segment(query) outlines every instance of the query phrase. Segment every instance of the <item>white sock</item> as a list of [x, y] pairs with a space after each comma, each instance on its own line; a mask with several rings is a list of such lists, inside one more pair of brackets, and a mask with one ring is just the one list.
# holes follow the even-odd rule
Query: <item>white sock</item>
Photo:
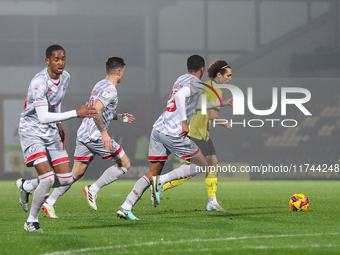
[[27, 220], [27, 222], [38, 222], [38, 216], [44, 202], [45, 202], [49, 195], [50, 189], [52, 188], [54, 181], [54, 175], [53, 171], [51, 171], [47, 173], [39, 176], [39, 184], [36, 189], [33, 195], [33, 198], [29, 216]]
[[113, 182], [118, 179], [118, 177], [126, 173], [127, 171], [128, 170], [124, 167], [120, 167], [116, 165], [114, 165], [107, 169], [95, 183], [90, 185], [90, 191], [97, 193], [101, 188]]
[[30, 193], [32, 190], [36, 189], [39, 183], [39, 178], [35, 178], [37, 179], [27, 180], [25, 180], [23, 184], [23, 188], [26, 192]]
[[54, 206], [56, 202], [59, 198], [61, 196], [68, 191], [71, 186], [72, 185], [67, 185], [69, 186], [63, 186], [55, 188], [54, 189], [53, 191], [46, 201], [46, 203], [50, 204]]
[[64, 174], [57, 173], [55, 176], [55, 181], [53, 187], [54, 188], [62, 186], [67, 186], [72, 184], [78, 179], [71, 173], [73, 172], [68, 172], [70, 173], [62, 173]]
[[160, 175], [160, 181], [162, 185], [163, 185], [168, 182], [175, 180], [180, 180], [178, 179], [186, 178], [190, 176], [194, 176], [201, 172], [201, 167], [198, 166], [192, 163], [190, 164], [184, 164], [182, 165], [178, 168], [171, 171], [166, 174], [162, 175]]
[[150, 180], [144, 175], [136, 182], [132, 190], [127, 197], [125, 201], [121, 207], [126, 210], [131, 211], [133, 206], [134, 206], [143, 194], [146, 189], [150, 186]]
[[214, 204], [218, 203], [216, 197], [214, 198], [208, 198], [208, 202], [210, 202]]
[[[70, 189], [71, 185], [65, 185], [67, 186], [62, 186], [54, 188], [53, 192], [50, 195], [46, 201], [46, 203], [50, 204], [54, 206], [56, 202], [59, 198], [61, 196], [65, 193]], [[77, 178], [76, 178], [72, 173], [72, 181], [73, 183], [79, 179]]]

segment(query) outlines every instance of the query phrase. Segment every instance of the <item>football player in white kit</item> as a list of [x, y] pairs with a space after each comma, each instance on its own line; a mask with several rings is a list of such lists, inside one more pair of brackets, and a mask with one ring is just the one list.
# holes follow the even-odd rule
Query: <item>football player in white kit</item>
[[[125, 64], [123, 58], [111, 57], [106, 62], [106, 70], [107, 76], [95, 85], [91, 93], [89, 101], [89, 105], [94, 107], [98, 112], [93, 119], [84, 119], [77, 133], [76, 147], [74, 157], [74, 165], [72, 170], [74, 177], [74, 182], [84, 175], [90, 163], [97, 154], [105, 160], [111, 159], [117, 163], [107, 169], [97, 181], [91, 185], [84, 187], [84, 193], [87, 199], [89, 205], [93, 210], [97, 210], [96, 202], [97, 194], [100, 188], [113, 182], [121, 175], [125, 173], [130, 167], [130, 161], [123, 148], [110, 137], [107, 131], [111, 120], [124, 119], [122, 120], [131, 124], [134, 120], [134, 116], [127, 113], [121, 114], [117, 114], [118, 98], [116, 86], [121, 82], [125, 69]], [[55, 188], [42, 207], [49, 218], [57, 218], [55, 211], [54, 206], [58, 198], [66, 192], [71, 185]]]
[[[68, 155], [64, 147], [65, 133], [60, 122], [66, 120], [77, 117], [85, 118], [90, 117], [97, 112], [94, 108], [87, 107], [87, 103], [76, 110], [69, 111], [61, 113], [61, 102], [64, 96], [70, 80], [70, 76], [64, 69], [66, 61], [66, 52], [60, 45], [52, 45], [46, 49], [46, 60], [47, 67], [34, 76], [29, 86], [24, 106], [24, 110], [21, 114], [19, 128], [19, 133], [21, 145], [23, 152], [26, 166], [34, 166], [37, 172], [39, 181], [37, 181], [36, 190], [34, 194], [31, 209], [27, 220], [24, 225], [24, 230], [32, 232], [43, 232], [38, 221], [38, 216], [42, 206], [49, 194], [51, 188], [69, 184], [73, 182], [73, 177], [69, 163]], [[16, 181], [21, 195], [20, 201], [27, 199], [28, 203], [28, 194], [22, 190], [24, 189], [21, 181]], [[28, 211], [28, 206], [21, 203], [22, 207]], [[52, 171], [51, 166], [53, 167], [54, 171]]]
[[[76, 147], [74, 157], [74, 165], [72, 171], [74, 176], [78, 179], [84, 175], [90, 163], [97, 154], [105, 160], [114, 160], [116, 164], [107, 169], [95, 183], [87, 186], [83, 189], [89, 205], [93, 210], [97, 210], [96, 200], [98, 191], [103, 187], [115, 181], [130, 168], [130, 159], [125, 153], [122, 147], [111, 138], [107, 131], [111, 120], [116, 120], [120, 119], [131, 124], [135, 119], [133, 115], [128, 113], [118, 114], [116, 112], [118, 104], [118, 96], [116, 87], [121, 81], [123, 77], [125, 69], [125, 64], [123, 58], [111, 57], [106, 62], [106, 78], [98, 82], [94, 87], [91, 93], [90, 100], [90, 106], [94, 106], [98, 110], [98, 114], [95, 115], [93, 119], [84, 119], [77, 133]], [[66, 192], [70, 186], [55, 188], [51, 195], [43, 205], [43, 209], [46, 213], [48, 217], [55, 218], [57, 217], [55, 213], [54, 206], [58, 198]]]
[[[197, 145], [188, 138], [190, 118], [194, 115], [198, 106], [203, 84], [200, 80], [205, 70], [205, 61], [200, 55], [191, 55], [187, 61], [187, 67], [188, 73], [183, 75], [178, 78], [173, 86], [172, 92], [168, 100], [166, 109], [154, 124], [151, 134], [149, 148], [149, 153], [148, 157], [150, 170], [138, 180], [122, 205], [117, 212], [117, 216], [124, 219], [139, 220], [131, 211], [133, 207], [151, 183], [155, 183], [154, 188], [162, 190], [162, 186], [159, 186], [159, 176], [168, 157], [171, 153], [183, 159], [189, 160], [193, 163], [189, 165], [183, 165], [179, 168], [174, 170], [177, 175], [169, 181], [197, 174], [195, 166], [207, 167], [207, 162]], [[153, 192], [154, 200], [154, 206], [160, 203], [160, 194]], [[222, 107], [231, 104], [231, 98], [222, 102]], [[214, 103], [207, 104], [207, 108], [216, 107]]]

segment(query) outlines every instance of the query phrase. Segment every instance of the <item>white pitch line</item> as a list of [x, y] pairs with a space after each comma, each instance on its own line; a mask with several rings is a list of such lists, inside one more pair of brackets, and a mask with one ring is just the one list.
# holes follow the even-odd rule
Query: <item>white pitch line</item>
[[[226, 247], [216, 248], [206, 248], [196, 249], [192, 248], [182, 249], [178, 249], [174, 250], [170, 249], [166, 249], [167, 254], [168, 253], [177, 253], [182, 252], [180, 253], [189, 252], [205, 252], [220, 251], [251, 250], [259, 250], [280, 249], [289, 249], [310, 248], [331, 248], [340, 247], [340, 245], [328, 244], [321, 245], [315, 244], [307, 246], [305, 245], [297, 245], [277, 246], [246, 246], [235, 248]], [[116, 254], [129, 254], [133, 253], [129, 250], [129, 251], [124, 250], [126, 251], [118, 251], [113, 252]], [[161, 254], [162, 250], [160, 250]], [[137, 251], [134, 253], [138, 253]]]
[[[96, 247], [91, 247], [80, 249], [75, 250], [59, 251], [50, 253], [46, 253], [42, 255], [61, 255], [78, 253], [95, 251], [117, 249], [135, 247], [148, 246], [170, 244], [170, 245], [177, 244], [185, 243], [204, 242], [225, 241], [229, 241], [251, 239], [262, 239], [275, 238], [298, 237], [311, 236], [334, 235], [340, 235], [340, 233], [336, 232], [334, 233], [325, 233], [303, 234], [289, 234], [277, 235], [255, 236], [231, 237], [222, 238], [206, 239], [201, 239], [197, 238], [197, 239], [173, 241], [165, 241], [149, 242], [133, 244], [123, 245], [110, 246]], [[306, 246], [299, 246], [289, 245], [287, 246], [247, 246], [237, 248], [239, 249], [264, 249], [285, 248], [306, 248]], [[321, 245], [315, 244], [308, 247], [336, 247], [340, 246], [340, 245], [334, 245], [330, 244], [326, 245]], [[228, 247], [224, 247], [223, 250], [232, 249]], [[191, 252], [191, 249], [186, 250]]]

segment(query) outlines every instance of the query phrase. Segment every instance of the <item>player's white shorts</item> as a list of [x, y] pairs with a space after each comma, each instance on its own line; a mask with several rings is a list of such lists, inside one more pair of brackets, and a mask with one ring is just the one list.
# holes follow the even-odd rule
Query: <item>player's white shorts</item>
[[95, 142], [91, 142], [85, 143], [78, 140], [78, 138], [77, 137], [76, 143], [76, 147], [74, 156], [74, 160], [77, 161], [87, 162], [91, 162], [95, 156], [96, 155], [98, 155], [102, 157], [102, 159], [106, 160], [110, 159], [115, 160], [121, 159], [125, 153], [125, 152], [121, 146], [112, 139], [111, 138], [112, 144], [112, 148], [109, 152], [103, 147], [103, 143], [101, 139]]
[[67, 153], [61, 140], [59, 133], [57, 133], [54, 135], [46, 137], [40, 137], [35, 134], [27, 132], [20, 132], [19, 128], [19, 132], [21, 147], [24, 155], [25, 163], [28, 167], [32, 167], [35, 160], [43, 157], [47, 157], [48, 161], [50, 162], [53, 167], [60, 164], [69, 162], [69, 158]]
[[196, 144], [187, 137], [183, 138], [169, 136], [164, 134], [165, 133], [160, 132], [153, 128], [151, 134], [150, 139], [148, 159], [150, 161], [165, 161], [168, 159], [168, 155], [172, 153], [178, 157], [186, 160], [194, 157], [199, 154], [200, 150]]

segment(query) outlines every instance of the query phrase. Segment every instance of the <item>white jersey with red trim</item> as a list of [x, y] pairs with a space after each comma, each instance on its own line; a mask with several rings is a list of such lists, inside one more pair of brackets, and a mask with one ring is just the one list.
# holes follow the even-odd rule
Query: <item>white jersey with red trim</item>
[[28, 90], [23, 111], [21, 114], [20, 123], [19, 127], [21, 132], [27, 132], [32, 133], [39, 134], [39, 136], [50, 136], [55, 134], [59, 132], [56, 123], [50, 123], [44, 124], [39, 121], [35, 108], [44, 105], [48, 105], [48, 112], [58, 112], [58, 106], [62, 101], [65, 95], [65, 93], [70, 81], [70, 76], [68, 72], [64, 70], [62, 74], [60, 75], [58, 83], [54, 83], [49, 76], [46, 68], [41, 71], [35, 75], [30, 84]]
[[[103, 120], [105, 126], [107, 130], [111, 121], [116, 113], [118, 102], [117, 90], [115, 86], [107, 79], [103, 79], [96, 84], [93, 89], [91, 95], [89, 102], [89, 106], [93, 107], [96, 101], [96, 100], [100, 100], [104, 106], [102, 110]], [[77, 135], [79, 141], [86, 143], [92, 141], [96, 141], [101, 139], [101, 133], [98, 129], [93, 119], [94, 118], [84, 118], [81, 125], [78, 130]]]
[[190, 96], [185, 99], [185, 106], [188, 125], [191, 118], [196, 112], [196, 110], [202, 90], [198, 89], [203, 87], [200, 79], [195, 76], [191, 74], [184, 74], [178, 78], [173, 86], [172, 92], [169, 97], [167, 103], [166, 109], [156, 121], [153, 126], [157, 130], [163, 133], [177, 138], [182, 131], [182, 122], [179, 114], [177, 108], [175, 100], [175, 95], [181, 88], [186, 87], [190, 87]]

